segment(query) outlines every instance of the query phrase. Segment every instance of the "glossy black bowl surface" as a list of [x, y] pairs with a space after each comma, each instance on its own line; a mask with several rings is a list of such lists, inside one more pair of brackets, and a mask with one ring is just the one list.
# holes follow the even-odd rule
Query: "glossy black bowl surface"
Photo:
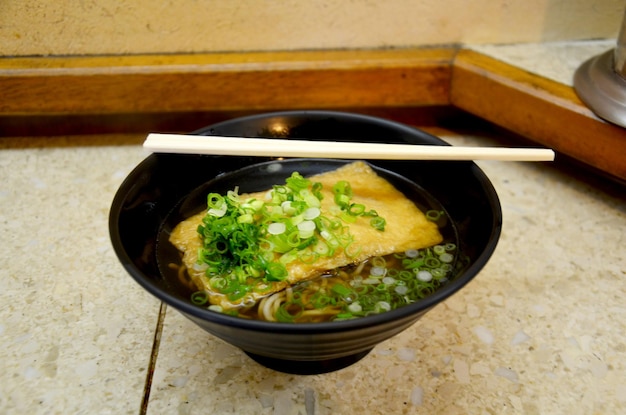
[[[284, 162], [266, 157], [252, 157], [152, 154], [135, 168], [121, 185], [113, 200], [109, 221], [111, 240], [117, 256], [130, 275], [151, 294], [179, 311], [206, 331], [240, 348], [261, 364], [285, 372], [305, 374], [326, 372], [342, 368], [362, 358], [376, 345], [410, 326], [434, 306], [459, 290], [476, 276], [493, 253], [500, 235], [502, 218], [499, 200], [489, 180], [473, 162], [367, 160], [371, 165], [386, 174], [403, 177], [405, 181], [425, 190], [426, 200], [433, 199], [444, 207], [454, 226], [462, 254], [469, 256], [469, 264], [433, 295], [413, 304], [382, 314], [348, 321], [308, 324], [274, 323], [248, 320], [213, 312], [192, 304], [187, 295], [176, 289], [159, 264], [161, 241], [172, 223], [196, 208], [195, 195], [201, 194], [215, 182], [224, 187], [244, 186], [243, 191], [262, 190], [275, 184], [275, 175], [262, 173], [271, 161], [287, 166], [299, 165], [308, 173], [321, 172], [344, 162], [335, 160], [288, 160]], [[446, 145], [443, 141], [420, 130], [384, 119], [356, 114], [326, 111], [292, 111], [257, 115], [235, 119], [216, 124], [195, 132], [200, 135], [296, 138], [324, 140]]]

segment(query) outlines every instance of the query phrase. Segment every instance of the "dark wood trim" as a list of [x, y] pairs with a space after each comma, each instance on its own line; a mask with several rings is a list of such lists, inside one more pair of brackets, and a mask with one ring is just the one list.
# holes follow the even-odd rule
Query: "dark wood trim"
[[77, 57], [0, 58], [0, 136], [26, 136], [123, 133], [154, 131], [189, 131], [214, 122], [244, 114], [287, 109], [329, 109], [353, 111], [382, 116], [414, 125], [434, 125], [456, 112], [474, 115], [622, 180], [626, 180], [626, 130], [600, 120], [579, 100], [572, 88], [536, 75], [473, 51], [450, 47], [413, 49], [364, 51], [314, 51], [214, 54]]
[[226, 111], [262, 111], [280, 108], [397, 107], [447, 104], [452, 61], [455, 51], [451, 48], [434, 49], [411, 49], [380, 51], [328, 51], [144, 56], [65, 58], [0, 58], [0, 88], [3, 96], [0, 102], [0, 111], [4, 116], [21, 115], [109, 114]]

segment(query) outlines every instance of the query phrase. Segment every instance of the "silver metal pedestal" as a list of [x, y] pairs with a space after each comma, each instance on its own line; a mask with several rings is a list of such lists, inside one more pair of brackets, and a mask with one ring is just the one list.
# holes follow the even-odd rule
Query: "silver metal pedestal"
[[577, 69], [574, 78], [574, 89], [582, 101], [598, 116], [610, 122], [626, 128], [626, 11], [617, 41], [616, 48], [608, 51], [585, 62]]

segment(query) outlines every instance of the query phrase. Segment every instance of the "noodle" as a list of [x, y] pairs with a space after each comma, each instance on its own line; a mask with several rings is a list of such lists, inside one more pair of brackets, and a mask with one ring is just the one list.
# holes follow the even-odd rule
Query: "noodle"
[[[414, 302], [431, 294], [448, 281], [448, 276], [463, 266], [462, 260], [454, 267], [448, 263], [439, 268], [430, 268], [426, 267], [403, 269], [416, 263], [433, 263], [427, 260], [434, 250], [427, 248], [417, 257], [400, 254], [388, 255], [384, 257], [374, 257], [354, 265], [347, 266], [324, 274], [315, 279], [303, 282], [274, 293], [270, 293], [255, 303], [247, 304], [235, 310], [227, 310], [228, 314], [244, 318], [276, 322], [287, 322], [310, 323], [357, 318], [390, 310]], [[170, 268], [175, 270], [181, 283], [186, 284], [189, 280], [184, 266], [176, 266], [172, 264]], [[427, 281], [420, 280], [419, 275], [425, 272], [430, 275]], [[204, 291], [196, 291], [194, 295], [207, 298], [208, 294]], [[385, 265], [383, 273], [379, 269], [381, 264]], [[203, 305], [203, 300], [195, 304]], [[445, 252], [450, 253], [454, 247]]]
[[[320, 230], [313, 245], [304, 245], [303, 254], [290, 257], [281, 253], [265, 259], [271, 264], [282, 263], [286, 269], [281, 278], [262, 279], [263, 275], [251, 268], [240, 269], [241, 273], [217, 271], [214, 264], [220, 264], [224, 257], [205, 260], [198, 255], [205, 244], [220, 240], [199, 232], [207, 212], [193, 216], [178, 224], [171, 233], [169, 240], [182, 255], [183, 266], [169, 267], [176, 271], [177, 278], [184, 286], [200, 292], [208, 299], [210, 309], [239, 317], [276, 322], [291, 322], [302, 323], [345, 320], [383, 312], [412, 303], [432, 293], [454, 273], [457, 255], [455, 242], [444, 238], [437, 223], [420, 211], [416, 204], [371, 170], [365, 163], [357, 162], [344, 166], [336, 171], [314, 176], [328, 193], [321, 199], [322, 205], [319, 210], [335, 219], [324, 218], [329, 224], [340, 223], [333, 237], [351, 236], [350, 244], [332, 248], [331, 252], [315, 250], [325, 236]], [[372, 208], [388, 219], [385, 230], [375, 229], [364, 219], [341, 219], [329, 190], [337, 180], [353, 183], [354, 201]], [[239, 196], [235, 191], [234, 195], [249, 204], [259, 201], [267, 192]], [[227, 240], [214, 248], [220, 252], [228, 252], [226, 246], [236, 239], [233, 232], [224, 234]], [[268, 239], [259, 239], [248, 246], [271, 245]], [[279, 230], [265, 225], [269, 235], [280, 235]]]
[[[272, 253], [267, 256], [266, 263], [276, 265], [273, 270], [283, 267], [276, 275], [271, 271], [272, 280], [264, 279], [267, 271], [246, 272], [247, 278], [234, 277], [233, 268], [225, 272], [218, 268], [234, 256], [224, 259], [210, 258], [211, 270], [201, 252], [223, 253], [231, 245], [247, 239], [240, 237], [221, 242], [219, 246], [211, 245], [219, 239], [214, 232], [208, 240], [204, 231], [200, 237], [198, 230], [206, 231], [208, 226], [205, 219], [212, 223], [211, 208], [180, 222], [172, 231], [169, 240], [183, 255], [183, 262], [187, 265], [188, 271], [198, 288], [208, 291], [211, 304], [219, 305], [225, 310], [235, 310], [260, 300], [268, 295], [304, 281], [314, 279], [328, 270], [334, 270], [347, 265], [359, 263], [373, 256], [402, 252], [407, 249], [431, 246], [443, 240], [435, 223], [429, 220], [413, 202], [364, 162], [353, 162], [335, 170], [310, 177], [310, 182], [321, 185], [318, 212], [320, 216], [308, 223], [317, 222], [310, 244], [287, 238], [284, 243], [291, 247], [275, 251], [266, 247]], [[351, 205], [365, 206], [379, 218], [385, 218], [386, 224], [382, 230], [372, 225], [370, 219], [363, 216], [348, 218], [335, 201], [334, 185], [347, 182], [351, 187]], [[258, 204], [262, 206], [272, 203], [266, 199], [267, 191], [239, 195], [231, 191], [231, 198], [238, 200], [239, 206]], [[251, 247], [265, 246], [263, 240], [269, 247], [276, 246], [267, 242], [277, 234], [270, 232], [269, 226], [254, 222], [255, 218], [251, 213], [246, 220], [266, 232], [260, 239], [251, 240]], [[289, 234], [300, 239], [300, 230]], [[238, 266], [250, 266], [249, 262], [243, 263], [237, 261]], [[288, 250], [298, 245], [296, 254]], [[244, 253], [253, 249], [242, 248]], [[312, 186], [306, 189], [311, 195]], [[271, 232], [278, 232], [273, 227]]]
[[[415, 268], [410, 271], [402, 268], [404, 264], [431, 262], [426, 260], [431, 249], [427, 248], [424, 255], [416, 258], [411, 258], [403, 254], [397, 254], [374, 258], [324, 274], [316, 279], [301, 283], [262, 299], [257, 309], [240, 310], [239, 314], [267, 321], [292, 322], [306, 323], [346, 319], [375, 314], [414, 302], [431, 294], [447, 281], [448, 274], [454, 271], [454, 267], [436, 268], [427, 268], [432, 275], [430, 281], [420, 281], [416, 273], [426, 271], [421, 268]], [[381, 265], [385, 265], [384, 272], [376, 271]], [[381, 273], [375, 278], [372, 273]]]
[[198, 290], [195, 284], [187, 271], [187, 267], [183, 264], [179, 264], [169, 263], [168, 268], [175, 271], [179, 282], [183, 284], [187, 288], [194, 290]]

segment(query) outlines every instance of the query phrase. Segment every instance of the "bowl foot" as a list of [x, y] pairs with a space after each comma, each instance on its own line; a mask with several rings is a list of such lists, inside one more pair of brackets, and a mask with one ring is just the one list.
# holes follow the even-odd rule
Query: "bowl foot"
[[249, 357], [258, 363], [270, 369], [285, 373], [301, 375], [311, 375], [328, 373], [342, 369], [355, 363], [365, 357], [371, 350], [371, 349], [359, 353], [347, 356], [332, 359], [316, 361], [301, 361], [287, 360], [263, 356], [247, 352], [245, 352]]

